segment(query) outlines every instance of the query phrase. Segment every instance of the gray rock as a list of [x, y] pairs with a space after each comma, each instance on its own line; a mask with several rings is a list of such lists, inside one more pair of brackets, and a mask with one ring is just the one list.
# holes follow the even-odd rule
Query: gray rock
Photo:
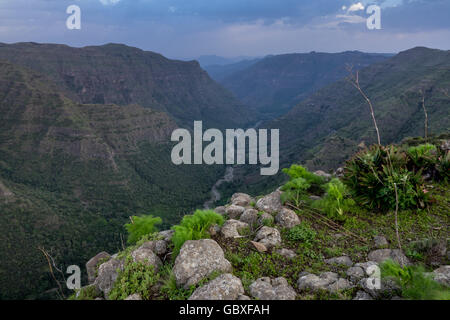
[[95, 283], [94, 282], [96, 277], [97, 269], [98, 265], [100, 261], [107, 262], [102, 260], [110, 259], [111, 257], [108, 253], [104, 252], [101, 252], [89, 260], [86, 264], [86, 268], [88, 276], [88, 280], [89, 284]]
[[251, 298], [249, 296], [245, 295], [240, 295], [238, 298], [238, 300], [251, 300]]
[[258, 252], [262, 253], [267, 252], [267, 247], [263, 244], [258, 242], [252, 241], [250, 241], [250, 242]]
[[281, 242], [281, 236], [279, 231], [275, 228], [267, 227], [268, 226], [263, 226], [257, 233], [255, 238], [254, 241], [259, 242], [263, 244], [268, 248], [277, 246], [282, 243]]
[[331, 180], [332, 176], [332, 175], [325, 172], [321, 170], [318, 170], [314, 172], [314, 174], [323, 178], [328, 181]]
[[385, 278], [377, 281], [377, 279], [373, 277], [369, 278], [364, 278], [360, 280], [359, 285], [362, 289], [376, 299], [385, 298], [389, 298], [401, 292], [401, 288], [391, 279], [387, 279]]
[[245, 210], [245, 208], [241, 206], [231, 205], [228, 207], [227, 207], [225, 211], [227, 215], [230, 219], [238, 219]]
[[410, 265], [410, 261], [408, 259], [401, 250], [397, 249], [378, 249], [371, 252], [370, 252], [368, 256], [369, 260], [376, 262], [379, 264], [389, 259], [393, 260], [393, 261], [398, 263], [402, 266], [405, 266]]
[[289, 249], [283, 248], [279, 249], [276, 252], [282, 256], [283, 256], [287, 258], [295, 258], [297, 255], [294, 251]]
[[342, 167], [338, 167], [340, 168], [337, 168], [334, 174], [336, 177], [340, 178], [344, 176], [344, 169]]
[[142, 296], [141, 298], [140, 294], [133, 294], [131, 295], [130, 295], [126, 298], [124, 299], [127, 300], [142, 300]]
[[213, 210], [217, 213], [221, 215], [224, 215], [226, 213], [226, 209], [225, 206], [220, 206], [218, 207], [217, 207]]
[[385, 248], [389, 244], [387, 240], [384, 236], [375, 236], [374, 239], [374, 243], [376, 248]]
[[169, 242], [171, 240], [174, 233], [174, 230], [167, 230], [159, 232], [159, 235], [164, 241]]
[[352, 300], [373, 300], [372, 296], [366, 292], [361, 290], [357, 292], [355, 298]]
[[301, 273], [297, 284], [299, 290], [310, 290], [314, 292], [321, 290], [325, 290], [331, 292], [336, 292], [340, 290], [344, 290], [353, 287], [347, 279], [339, 278], [338, 274], [331, 272], [325, 272], [318, 276], [313, 274], [307, 273]]
[[240, 217], [240, 221], [244, 222], [250, 225], [251, 226], [255, 225], [257, 222], [259, 217], [258, 215], [258, 211], [254, 209], [246, 209]]
[[226, 238], [240, 238], [241, 236], [239, 233], [239, 231], [250, 227], [247, 223], [232, 219], [231, 220], [227, 220], [223, 225], [221, 229], [221, 234]]
[[369, 268], [372, 266], [377, 266], [379, 265], [375, 262], [373, 261], [369, 261], [367, 262], [361, 263], [357, 263], [353, 266], [357, 267], [361, 267], [364, 271], [367, 276], [372, 276], [373, 272], [373, 268]]
[[323, 199], [319, 196], [314, 195], [310, 195], [309, 198], [310, 199], [314, 201], [320, 200]]
[[353, 264], [352, 260], [347, 256], [343, 256], [339, 257], [336, 257], [324, 260], [326, 261], [324, 262], [331, 265], [334, 264], [339, 265], [343, 265], [349, 267], [351, 267]]
[[441, 284], [448, 286], [450, 286], [450, 265], [444, 265], [433, 271], [433, 277], [435, 281]]
[[281, 210], [275, 218], [276, 223], [285, 228], [291, 228], [299, 224], [300, 224], [300, 220], [297, 214], [292, 210], [286, 208], [282, 208]]
[[143, 245], [139, 248], [144, 248], [152, 250], [156, 255], [161, 256], [165, 255], [167, 252], [167, 242], [164, 240], [155, 240], [153, 241], [148, 241], [142, 244]]
[[111, 259], [99, 266], [97, 279], [96, 277], [94, 284], [99, 290], [103, 292], [106, 298], [108, 298], [108, 295], [118, 277], [119, 273], [124, 267], [123, 261], [115, 259]]
[[259, 210], [264, 211], [271, 214], [277, 213], [281, 210], [282, 206], [280, 197], [282, 192], [278, 190], [276, 190], [270, 194], [258, 200], [256, 204], [256, 208]]
[[189, 299], [190, 300], [238, 300], [240, 296], [244, 294], [244, 289], [241, 280], [233, 275], [228, 273], [229, 274], [224, 274], [207, 283], [207, 284], [195, 290]]
[[346, 272], [347, 275], [352, 281], [357, 282], [361, 279], [365, 277], [366, 274], [363, 268], [358, 266], [354, 266], [356, 267], [350, 267]]
[[231, 199], [231, 203], [234, 205], [245, 207], [250, 205], [253, 200], [252, 197], [247, 194], [243, 193], [236, 193], [232, 195]]
[[192, 285], [196, 284], [201, 280], [205, 278], [215, 271], [222, 272], [231, 272], [232, 268], [231, 263], [225, 259], [223, 250], [213, 239], [203, 239], [201, 240], [189, 240], [184, 243], [175, 261], [173, 272], [175, 276], [177, 285], [182, 286], [187, 289]]
[[147, 248], [144, 243], [142, 246], [135, 250], [131, 253], [131, 257], [132, 257], [134, 262], [140, 262], [144, 264], [149, 266], [153, 266], [155, 271], [158, 271], [160, 266], [162, 265], [162, 263], [160, 259], [151, 249]]
[[267, 277], [258, 279], [250, 285], [249, 289], [252, 296], [260, 300], [295, 300], [297, 294], [294, 289], [290, 286], [285, 278], [281, 277], [272, 280]]
[[264, 212], [259, 216], [258, 221], [258, 225], [262, 226], [266, 222], [270, 222], [271, 224], [274, 220], [274, 217], [271, 215], [265, 212]]
[[219, 225], [215, 224], [211, 226], [210, 227], [208, 231], [211, 236], [214, 236], [220, 233], [221, 231], [221, 227]]

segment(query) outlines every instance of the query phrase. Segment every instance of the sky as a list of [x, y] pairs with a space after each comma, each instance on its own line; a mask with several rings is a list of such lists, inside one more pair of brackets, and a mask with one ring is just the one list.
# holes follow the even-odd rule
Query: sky
[[[450, 50], [450, 0], [216, 0], [0, 0], [0, 42], [9, 43], [28, 41], [44, 43], [62, 43], [77, 47], [110, 43], [121, 43], [160, 53], [170, 58], [194, 58], [203, 55], [217, 55], [226, 57], [245, 56], [263, 56], [269, 54], [318, 51], [325, 52], [338, 52], [350, 50], [393, 53], [420, 46]], [[66, 21], [69, 16], [66, 11], [70, 5], [78, 5], [81, 11], [81, 30], [69, 30], [66, 26]], [[381, 9], [381, 29], [369, 30], [366, 22], [370, 15], [366, 12], [369, 5], [378, 5]]]

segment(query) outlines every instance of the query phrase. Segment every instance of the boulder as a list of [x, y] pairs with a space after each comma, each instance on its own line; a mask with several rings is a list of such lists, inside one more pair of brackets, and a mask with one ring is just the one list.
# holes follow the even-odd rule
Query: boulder
[[280, 255], [291, 259], [296, 257], [297, 255], [294, 251], [289, 249], [283, 248], [276, 250], [276, 253], [280, 254]]
[[142, 245], [140, 248], [144, 248], [152, 250], [156, 255], [161, 256], [165, 255], [167, 252], [167, 242], [164, 240], [156, 240], [154, 241], [148, 241], [143, 244]]
[[354, 266], [356, 267], [350, 267], [346, 272], [347, 275], [350, 279], [351, 280], [355, 282], [359, 282], [358, 281], [366, 276], [366, 274], [363, 268], [358, 266]]
[[364, 291], [361, 290], [357, 292], [355, 298], [352, 300], [373, 300], [373, 298], [369, 294]]
[[388, 245], [389, 244], [387, 240], [384, 236], [375, 236], [374, 239], [374, 244], [376, 248], [386, 248]]
[[240, 221], [244, 222], [250, 225], [251, 226], [255, 225], [257, 222], [259, 217], [258, 215], [258, 211], [254, 209], [246, 209], [242, 214], [240, 217]]
[[131, 257], [132, 257], [134, 262], [140, 262], [148, 266], [153, 266], [155, 271], [158, 271], [160, 266], [162, 265], [162, 263], [160, 259], [151, 249], [147, 248], [144, 243], [142, 246], [135, 250], [131, 253]]
[[336, 257], [324, 260], [326, 261], [324, 262], [331, 265], [335, 264], [336, 265], [343, 265], [349, 267], [351, 267], [353, 264], [352, 260], [347, 256], [343, 256], [339, 257]]
[[337, 273], [329, 272], [325, 272], [318, 276], [313, 274], [307, 273], [301, 274], [298, 280], [297, 284], [299, 290], [310, 290], [314, 292], [321, 290], [325, 290], [331, 292], [335, 292], [346, 289], [351, 288], [351, 284], [345, 279], [339, 277]]
[[86, 268], [88, 276], [88, 280], [89, 284], [95, 283], [94, 282], [96, 277], [97, 269], [98, 266], [101, 261], [106, 263], [105, 259], [106, 261], [112, 257], [107, 253], [105, 252], [101, 252], [89, 260], [86, 264]]
[[157, 234], [165, 241], [168, 242], [171, 240], [174, 233], [174, 230], [164, 230], [166, 231], [162, 231]]
[[142, 300], [142, 296], [141, 298], [140, 294], [133, 294], [131, 295], [130, 295], [126, 298], [124, 299], [127, 300]]
[[220, 276], [209, 282], [205, 285], [195, 290], [189, 299], [190, 300], [238, 300], [240, 296], [244, 294], [244, 289], [241, 280], [231, 274], [227, 273]]
[[238, 298], [238, 300], [251, 300], [251, 298], [249, 296], [245, 295], [240, 295]]
[[280, 197], [282, 193], [280, 190], [276, 190], [270, 194], [258, 200], [256, 204], [256, 208], [259, 210], [272, 214], [278, 213], [282, 208], [281, 198]]
[[332, 176], [332, 175], [325, 172], [321, 170], [318, 170], [314, 172], [314, 174], [323, 178], [328, 181], [331, 180]]
[[94, 284], [99, 290], [103, 292], [106, 298], [108, 298], [108, 295], [118, 277], [119, 273], [124, 267], [123, 261], [113, 258], [99, 266], [97, 279], [96, 277]]
[[272, 280], [267, 277], [258, 279], [250, 285], [249, 289], [252, 296], [260, 300], [295, 300], [297, 294], [294, 289], [290, 286], [285, 278], [281, 277]]
[[245, 208], [241, 206], [231, 205], [230, 206], [226, 208], [225, 212], [230, 219], [239, 219], [241, 215], [245, 210]]
[[226, 208], [224, 206], [220, 206], [218, 207], [217, 207], [213, 210], [217, 213], [221, 215], [224, 215], [226, 211]]
[[245, 207], [249, 206], [252, 202], [253, 201], [252, 197], [247, 194], [243, 193], [236, 193], [232, 195], [231, 199], [231, 203], [234, 205]]
[[220, 232], [226, 238], [240, 238], [241, 236], [239, 233], [239, 231], [250, 227], [247, 223], [232, 219], [231, 220], [227, 220], [223, 225]]
[[264, 244], [267, 248], [278, 246], [282, 242], [280, 233], [276, 228], [266, 227], [268, 226], [263, 226], [257, 233], [255, 238], [254, 241]]
[[213, 239], [203, 239], [201, 240], [190, 240], [185, 242], [181, 248], [180, 252], [175, 261], [173, 272], [175, 276], [177, 285], [182, 286], [187, 289], [192, 285], [196, 284], [201, 280], [207, 277], [214, 272], [231, 272], [232, 268], [231, 263], [225, 259], [223, 250]]
[[444, 265], [446, 266], [442, 266], [437, 269], [433, 271], [433, 277], [435, 281], [443, 285], [450, 286], [450, 265]]
[[398, 263], [402, 266], [405, 266], [410, 265], [410, 261], [408, 259], [401, 250], [397, 249], [378, 249], [371, 252], [370, 252], [368, 256], [369, 260], [373, 261], [379, 264], [389, 259], [393, 260], [393, 261]]
[[274, 217], [271, 215], [265, 212], [263, 212], [260, 216], [259, 214], [258, 222], [257, 220], [258, 225], [262, 226], [263, 225], [267, 222], [272, 223], [274, 221]]
[[285, 228], [291, 228], [299, 224], [300, 224], [300, 220], [297, 214], [292, 210], [286, 208], [282, 208], [281, 210], [275, 218], [276, 223]]

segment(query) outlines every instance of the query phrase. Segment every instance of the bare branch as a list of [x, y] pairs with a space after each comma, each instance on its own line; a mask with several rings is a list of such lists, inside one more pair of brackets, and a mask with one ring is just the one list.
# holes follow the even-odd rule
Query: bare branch
[[[65, 299], [65, 295], [64, 294], [63, 289], [60, 283], [56, 277], [53, 271], [53, 269], [51, 261], [53, 262], [53, 266], [55, 266], [54, 261], [54, 260], [48, 252], [42, 247], [38, 247], [37, 249], [42, 252], [42, 253], [46, 259], [47, 260], [50, 272], [53, 278], [57, 284], [59, 288], [59, 293], [61, 298], [64, 299]], [[55, 269], [63, 274], [61, 270], [55, 267]]]
[[347, 79], [360, 93], [366, 101], [368, 104], [370, 108], [371, 115], [377, 135], [378, 145], [381, 145], [381, 141], [379, 131], [374, 113], [373, 106], [371, 101], [361, 88], [359, 82], [359, 71], [356, 71], [356, 77], [353, 73], [352, 67], [349, 65], [346, 66], [349, 76]]

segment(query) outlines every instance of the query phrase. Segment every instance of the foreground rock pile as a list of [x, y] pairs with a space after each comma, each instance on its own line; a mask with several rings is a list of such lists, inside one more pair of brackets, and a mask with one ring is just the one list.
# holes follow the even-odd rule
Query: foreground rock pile
[[[189, 299], [194, 300], [247, 300], [251, 299], [268, 300], [293, 300], [303, 293], [312, 293], [322, 291], [333, 293], [354, 288], [354, 300], [369, 300], [397, 296], [399, 288], [392, 282], [381, 280], [378, 288], [374, 288], [374, 270], [382, 262], [390, 258], [403, 266], [409, 265], [410, 262], [403, 252], [397, 249], [389, 249], [387, 240], [383, 237], [378, 236], [374, 238], [375, 247], [379, 248], [369, 253], [366, 261], [353, 262], [348, 256], [338, 256], [323, 260], [326, 265], [330, 266], [330, 271], [316, 274], [305, 272], [300, 273], [296, 282], [290, 284], [285, 277], [262, 277], [251, 283], [246, 291], [241, 280], [233, 274], [232, 264], [225, 258], [224, 249], [214, 239], [191, 240], [184, 243], [173, 265], [173, 272], [178, 287], [187, 289], [214, 274], [220, 275], [196, 289]], [[241, 237], [244, 230], [253, 230], [251, 244], [255, 250], [263, 254], [272, 250], [289, 259], [296, 259], [297, 255], [292, 249], [284, 248], [280, 230], [292, 228], [301, 223], [299, 217], [293, 210], [283, 206], [280, 199], [281, 191], [277, 190], [272, 193], [256, 201], [248, 195], [240, 193], [234, 194], [229, 205], [214, 210], [228, 219], [221, 227], [217, 226], [210, 227], [210, 234], [232, 241]], [[95, 256], [86, 264], [90, 285], [101, 292], [106, 299], [124, 265], [124, 260], [103, 252]], [[132, 260], [154, 266], [156, 271], [161, 267], [163, 259], [169, 254], [170, 242], [173, 231], [164, 231], [159, 233], [161, 240], [146, 242], [131, 253]], [[434, 279], [443, 284], [450, 285], [450, 266], [441, 266], [433, 272]], [[333, 266], [337, 266], [346, 271], [340, 274], [331, 271]], [[138, 294], [129, 295], [128, 300], [137, 300], [142, 299]], [[267, 222], [274, 227], [266, 226]]]

